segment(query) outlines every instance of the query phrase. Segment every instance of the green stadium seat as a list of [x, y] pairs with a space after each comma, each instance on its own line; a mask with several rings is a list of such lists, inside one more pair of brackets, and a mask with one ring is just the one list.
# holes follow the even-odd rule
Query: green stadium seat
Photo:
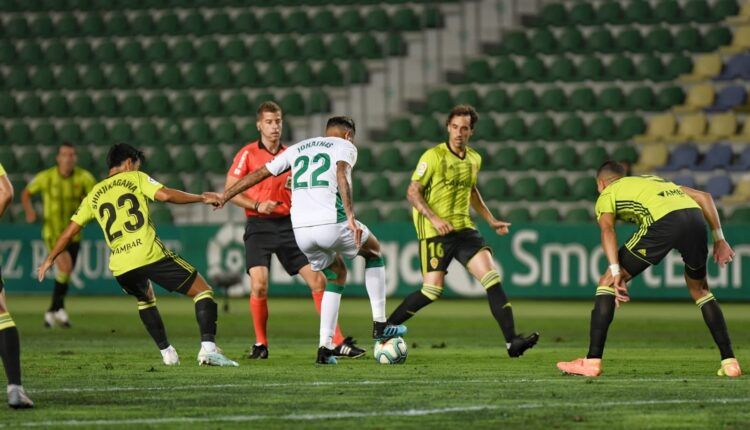
[[[384, 217], [384, 221], [389, 222], [412, 222], [412, 211], [409, 209], [401, 207], [394, 207], [387, 211]], [[405, 195], [405, 193], [402, 194]]]
[[665, 70], [665, 74], [668, 79], [675, 79], [684, 74], [689, 74], [693, 69], [693, 63], [691, 58], [686, 56], [679, 55], [675, 55], [666, 63]]
[[8, 143], [15, 145], [25, 145], [31, 139], [32, 135], [31, 131], [29, 127], [26, 123], [22, 122], [15, 122], [10, 125], [10, 127], [7, 127], [7, 137]]
[[127, 40], [122, 46], [120, 50], [120, 59], [125, 62], [130, 63], [135, 63], [142, 62], [145, 58], [145, 54], [143, 48], [138, 40]]
[[39, 38], [51, 38], [54, 34], [54, 25], [50, 16], [48, 15], [39, 15], [33, 18], [29, 26], [30, 32], [34, 37]]
[[165, 59], [169, 57], [170, 51], [169, 47], [164, 40], [157, 39], [150, 42], [145, 48], [145, 56], [149, 61], [154, 62], [161, 62]]
[[80, 78], [77, 71], [76, 67], [67, 65], [61, 68], [58, 72], [56, 79], [56, 85], [58, 88], [71, 89], [76, 89], [80, 87]]
[[180, 30], [186, 34], [195, 35], [202, 35], [206, 33], [208, 29], [207, 23], [205, 21], [203, 14], [199, 11], [191, 11], [185, 16], [183, 18], [180, 23]]
[[645, 121], [641, 117], [634, 115], [625, 118], [620, 122], [617, 128], [617, 139], [622, 141], [630, 139], [634, 136], [639, 135], [645, 132], [646, 128]]
[[351, 44], [348, 37], [345, 35], [336, 35], [329, 41], [326, 54], [329, 58], [340, 59], [344, 59], [350, 57], [354, 51], [354, 49]]
[[305, 100], [300, 92], [292, 91], [285, 94], [280, 100], [280, 104], [283, 109], [284, 113], [293, 116], [303, 116], [306, 112]]
[[531, 140], [552, 141], [556, 136], [556, 127], [553, 119], [547, 116], [540, 116], [534, 119], [529, 128], [529, 137]]
[[529, 40], [529, 47], [532, 52], [539, 54], [551, 54], [557, 51], [557, 40], [554, 34], [550, 31], [546, 29], [539, 29], [533, 34]]
[[324, 59], [328, 57], [327, 49], [323, 40], [320, 36], [316, 35], [311, 35], [303, 42], [300, 51], [300, 55], [304, 58], [310, 60], [320, 60]]
[[509, 191], [509, 187], [506, 179], [502, 177], [493, 177], [484, 183], [481, 189], [481, 193], [485, 198], [493, 200], [503, 200], [508, 197]]
[[117, 143], [124, 142], [126, 143], [131, 141], [133, 137], [133, 132], [132, 128], [128, 122], [115, 122], [109, 131], [109, 135], [112, 140]]
[[547, 170], [550, 166], [548, 155], [544, 147], [540, 146], [534, 146], [527, 149], [521, 156], [520, 160], [522, 169], [527, 170]]
[[31, 74], [30, 79], [30, 84], [37, 89], [48, 90], [54, 89], [56, 85], [55, 78], [53, 71], [50, 67], [44, 66], [40, 66]]
[[523, 119], [517, 116], [512, 116], [505, 121], [500, 129], [499, 134], [500, 140], [511, 141], [522, 141], [526, 140], [528, 131], [525, 123]]
[[523, 177], [514, 182], [509, 195], [507, 199], [517, 201], [521, 200], [532, 201], [536, 201], [539, 196], [539, 188], [536, 177]]
[[608, 156], [606, 151], [603, 147], [597, 146], [593, 146], [586, 149], [581, 155], [580, 159], [581, 165], [584, 169], [595, 170], [605, 161], [607, 160]]
[[618, 50], [633, 53], [642, 52], [644, 48], [644, 42], [643, 38], [638, 30], [634, 28], [628, 28], [623, 30], [615, 37], [615, 45]]
[[0, 117], [4, 117], [7, 118], [11, 117], [15, 117], [17, 112], [17, 106], [14, 98], [5, 92], [0, 95]]
[[366, 171], [371, 171], [376, 169], [374, 158], [372, 151], [369, 147], [362, 147], [358, 149], [357, 162], [357, 168]]
[[219, 148], [215, 146], [211, 146], [201, 158], [201, 167], [206, 171], [213, 173], [225, 173], [230, 166]]
[[422, 21], [424, 28], [430, 29], [443, 28], [445, 24], [444, 16], [438, 6], [427, 4], [423, 10]]
[[521, 79], [519, 70], [515, 62], [510, 57], [501, 57], [496, 63], [492, 70], [492, 74], [495, 80], [503, 82], [516, 82]]
[[737, 0], [719, 0], [714, 2], [711, 8], [711, 13], [712, 21], [717, 22], [733, 16], [739, 14], [740, 10]]
[[5, 36], [14, 39], [23, 39], [27, 38], [31, 36], [31, 32], [28, 24], [26, 20], [23, 16], [12, 16], [7, 22], [4, 26]]
[[165, 86], [161, 81], [176, 77], [166, 74], [174, 71], [175, 67], [172, 67], [169, 71], [165, 68], [158, 76], [152, 67], [148, 65], [142, 65], [135, 68], [134, 71], [130, 77], [135, 88], [155, 88]]
[[183, 87], [183, 78], [180, 69], [177, 65], [173, 64], [166, 64], [157, 74], [157, 82], [159, 86], [163, 88], [176, 89]]
[[4, 78], [5, 87], [10, 89], [19, 90], [27, 89], [30, 85], [30, 80], [25, 68], [21, 66], [11, 66], [8, 71]]
[[[288, 76], [282, 64], [278, 63], [270, 63], [263, 74], [263, 82], [266, 86], [277, 87], [282, 87], [287, 86], [292, 82], [292, 78]], [[309, 77], [312, 71], [308, 63], [300, 63], [295, 66], [293, 73], [295, 73], [294, 82], [301, 82], [305, 80], [305, 73]]]
[[159, 140], [159, 131], [155, 124], [149, 121], [144, 121], [146, 122], [142, 122], [136, 126], [134, 131], [135, 139], [141, 144], [151, 145]]
[[[48, 63], [55, 64], [61, 64], [67, 62], [67, 49], [64, 43], [58, 40], [51, 40], [44, 49], [43, 60]], [[3, 49], [0, 44], [0, 62], [8, 55], [13, 55], [3, 63], [11, 63], [15, 55], [15, 51], [3, 53]]]
[[152, 203], [149, 208], [149, 219], [158, 224], [172, 224], [174, 221], [172, 214], [169, 208], [163, 204], [157, 203]]
[[592, 53], [612, 53], [617, 49], [614, 37], [610, 31], [606, 28], [600, 28], [591, 32], [586, 39], [586, 51]]
[[190, 62], [195, 58], [196, 54], [193, 48], [193, 44], [189, 40], [185, 39], [180, 39], [171, 47], [170, 51], [171, 55], [171, 60], [179, 62]]
[[597, 108], [600, 110], [605, 110], [618, 111], [623, 109], [625, 104], [625, 96], [623, 92], [619, 87], [611, 86], [603, 89], [599, 94], [597, 100]]
[[331, 101], [326, 91], [319, 88], [310, 90], [306, 104], [308, 113], [327, 113], [331, 111]]
[[259, 23], [252, 10], [244, 10], [235, 17], [232, 27], [233, 32], [244, 34], [254, 34], [259, 32]]
[[293, 11], [286, 17], [285, 28], [287, 32], [306, 33], [311, 31], [311, 24], [305, 11], [301, 9], [297, 9]]
[[250, 106], [247, 97], [242, 93], [234, 93], [225, 101], [224, 106], [224, 112], [229, 115], [236, 116], [243, 116], [250, 113]]
[[81, 64], [85, 64], [93, 62], [94, 58], [92, 49], [88, 43], [84, 41], [78, 41], [72, 45], [68, 51], [68, 56], [69, 60], [75, 63]]
[[468, 87], [460, 90], [459, 91], [454, 98], [455, 104], [467, 104], [473, 106], [477, 108], [481, 106], [481, 100], [479, 95], [475, 88]]
[[159, 93], [154, 93], [147, 98], [146, 105], [146, 111], [149, 116], [158, 117], [165, 117], [169, 115], [171, 110], [171, 106], [168, 99], [165, 94]]
[[534, 217], [534, 222], [549, 223], [557, 223], [560, 219], [560, 215], [556, 208], [544, 208], [539, 210]]
[[18, 56], [21, 62], [33, 65], [38, 64], [43, 62], [44, 56], [41, 48], [39, 44], [33, 41], [26, 41], [20, 48], [18, 51]]
[[104, 35], [104, 22], [99, 14], [87, 14], [81, 22], [80, 29], [81, 33], [85, 36], [92, 37], [96, 37]]
[[37, 148], [25, 148], [20, 151], [17, 161], [16, 166], [19, 171], [24, 172], [35, 172], [41, 170], [44, 166], [41, 156]]
[[595, 11], [593, 7], [590, 3], [577, 3], [571, 7], [568, 16], [568, 22], [574, 25], [592, 25], [596, 23], [596, 15]]
[[212, 63], [217, 62], [221, 58], [222, 52], [221, 48], [217, 40], [213, 39], [205, 39], [197, 46], [196, 51], [198, 60], [207, 63]]
[[349, 62], [349, 67], [347, 75], [347, 79], [349, 84], [365, 84], [369, 82], [369, 72], [365, 63], [361, 61], [357, 60], [353, 60]]
[[300, 58], [300, 50], [297, 44], [296, 38], [290, 36], [286, 36], [279, 40], [275, 47], [275, 58], [280, 60], [284, 60], [288, 61]]
[[[89, 122], [84, 128], [83, 133], [83, 144], [103, 145], [108, 142], [108, 132], [106, 126], [102, 123], [98, 121]], [[80, 161], [82, 153], [86, 153], [90, 155], [91, 151], [79, 151], [78, 156]], [[138, 144], [145, 143], [136, 135], [138, 139]]]
[[[256, 94], [254, 98], [249, 102], [254, 106], [259, 105], [267, 101], [273, 101], [278, 103], [278, 98], [272, 93], [268, 91], [263, 91]], [[247, 107], [250, 109], [250, 106]]]
[[[293, 85], [302, 86], [310, 86], [314, 85], [317, 81], [317, 77], [310, 64], [306, 62], [298, 62], [294, 67], [289, 74], [289, 84]], [[339, 79], [343, 79], [340, 75]]]
[[34, 143], [44, 145], [51, 145], [56, 142], [57, 134], [54, 125], [46, 121], [43, 121], [34, 126], [32, 133]]
[[222, 50], [222, 57], [227, 60], [232, 61], [243, 61], [247, 59], [247, 52], [244, 44], [241, 39], [231, 39], [223, 45]]
[[376, 38], [372, 34], [366, 33], [361, 35], [353, 45], [354, 54], [359, 58], [374, 59], [383, 58], [383, 53], [382, 49]]
[[[337, 22], [337, 27], [336, 25], [318, 30], [320, 32], [330, 32], [332, 28], [336, 28], [340, 31], [347, 32], [357, 32], [361, 31], [365, 24], [365, 23], [357, 10], [352, 8], [343, 11], [338, 17]], [[329, 17], [323, 17], [327, 19]]]
[[704, 51], [710, 52], [718, 50], [721, 46], [729, 45], [732, 41], [732, 32], [726, 27], [713, 27], [706, 32], [703, 38], [703, 45], [702, 47]]
[[364, 26], [365, 30], [370, 31], [379, 31], [377, 32], [388, 31], [391, 27], [390, 18], [385, 10], [380, 7], [375, 7], [368, 11], [364, 18]]
[[[403, 170], [403, 157], [400, 151], [395, 146], [388, 146], [381, 151], [376, 159], [376, 166], [379, 171], [398, 171]], [[407, 166], [410, 168], [414, 166]]]
[[[576, 200], [584, 200], [595, 201], [598, 195], [597, 186], [594, 176], [586, 176], [575, 180], [571, 187], [571, 196]], [[600, 166], [596, 166], [594, 169], [598, 168]]]
[[426, 102], [426, 113], [432, 113], [436, 112], [441, 113], [448, 112], [455, 105], [451, 94], [448, 89], [442, 88], [433, 91], [429, 93]]
[[130, 35], [130, 24], [125, 14], [120, 11], [112, 11], [109, 16], [106, 20], [105, 27], [106, 33], [110, 36], [114, 36], [118, 37]]
[[[576, 69], [575, 65], [571, 59], [566, 57], [558, 57], [550, 64], [549, 69], [546, 75], [546, 80], [551, 81], [562, 81], [569, 82], [575, 80]], [[541, 78], [545, 78], [543, 74]]]
[[[506, 91], [501, 88], [494, 88], [487, 92], [482, 100], [481, 105], [484, 109], [496, 112], [505, 112], [509, 111], [511, 106], [510, 99]], [[441, 112], [448, 112], [452, 107], [452, 102], [443, 106], [445, 107], [439, 111]]]
[[372, 179], [368, 182], [366, 189], [366, 193], [368, 200], [390, 200], [392, 196], [391, 186], [387, 177], [381, 176], [377, 176]]
[[589, 140], [609, 141], [616, 137], [616, 126], [614, 121], [610, 116], [598, 115], [590, 122], [588, 129], [588, 136]]
[[656, 109], [655, 100], [655, 96], [651, 87], [645, 86], [640, 86], [633, 89], [626, 97], [626, 105], [629, 110], [637, 110], [652, 111]]
[[569, 223], [588, 223], [591, 219], [591, 215], [588, 209], [582, 208], [577, 208], [569, 210], [566, 214], [564, 218], [564, 222]]
[[674, 24], [683, 22], [682, 13], [680, 6], [676, 0], [660, 0], [654, 8], [654, 18], [659, 22], [664, 22]]
[[415, 31], [420, 30], [421, 26], [419, 17], [411, 7], [402, 7], [394, 12], [391, 18], [392, 29], [399, 31]]
[[[497, 126], [491, 116], [482, 116], [479, 120], [475, 125], [473, 133], [473, 139], [479, 141], [493, 141], [497, 140], [498, 134]], [[446, 133], [444, 130], [441, 136], [445, 137]]]
[[670, 52], [673, 50], [674, 40], [669, 30], [665, 28], [655, 28], [646, 35], [644, 39], [644, 46], [647, 51], [652, 52]]
[[597, 101], [595, 93], [591, 88], [585, 87], [580, 87], [573, 91], [570, 96], [569, 107], [571, 110], [586, 111], [595, 111], [597, 108], [596, 101]]
[[18, 109], [21, 116], [30, 117], [38, 117], [42, 115], [43, 111], [43, 105], [42, 101], [40, 97], [34, 94], [30, 94], [25, 96], [19, 101], [18, 105]]
[[580, 53], [585, 51], [585, 40], [582, 33], [575, 27], [564, 29], [558, 40], [558, 52]]
[[381, 218], [377, 207], [367, 207], [357, 211], [357, 219], [367, 225], [370, 224], [374, 224], [380, 222]]
[[[204, 144], [208, 143], [211, 139], [211, 131], [210, 127], [207, 122], [201, 119], [198, 119], [189, 126], [187, 130], [187, 137], [190, 142], [194, 144]], [[183, 161], [186, 163], [189, 161]]]
[[55, 25], [55, 31], [56, 35], [63, 38], [74, 37], [79, 34], [79, 30], [78, 23], [76, 19], [72, 14], [66, 13], [59, 17]]
[[416, 135], [418, 140], [434, 142], [440, 141], [444, 139], [446, 135], [446, 130], [444, 125], [437, 119], [431, 116], [426, 116], [421, 119], [415, 130]]
[[600, 4], [596, 11], [596, 24], [606, 24], [615, 25], [624, 23], [625, 14], [619, 2], [611, 1], [606, 1]]
[[184, 137], [182, 128], [179, 122], [169, 120], [162, 124], [159, 134], [162, 140], [172, 144], [180, 143]]
[[[317, 78], [317, 83], [330, 86], [340, 86], [344, 85], [344, 75], [340, 68], [333, 61], [326, 61], [318, 71]], [[314, 85], [316, 81], [314, 77], [312, 81], [307, 81], [306, 86]]]
[[78, 150], [76, 154], [77, 161], [76, 164], [82, 168], [90, 171], [95, 170], [96, 166], [95, 163], [94, 156], [91, 151], [83, 150]]
[[632, 146], [620, 146], [614, 150], [610, 158], [617, 161], [626, 161], [634, 165], [638, 160], [638, 153], [636, 149]]
[[[524, 61], [519, 70], [521, 79], [527, 81], [540, 81], [544, 80], [547, 73], [546, 67], [544, 63], [540, 58], [534, 57], [529, 57]], [[550, 68], [550, 76], [552, 76], [552, 71]]]
[[92, 116], [96, 108], [92, 99], [88, 94], [78, 94], [72, 98], [70, 105], [72, 115], [78, 117], [88, 117]]
[[502, 38], [502, 52], [518, 55], [526, 55], [530, 50], [530, 42], [525, 32], [523, 31], [512, 31], [504, 34]]
[[[16, 45], [7, 40], [0, 40], [0, 63], [5, 64], [10, 64], [14, 62], [17, 55], [15, 47]], [[62, 52], [64, 58], [65, 53], [64, 48]], [[48, 53], [46, 55], [49, 60], [49, 53]], [[55, 62], [54, 60], [50, 62]]]
[[261, 85], [263, 81], [261, 76], [257, 69], [253, 63], [246, 63], [241, 66], [236, 75], [235, 78], [236, 83], [241, 87], [257, 87]]
[[94, 56], [98, 62], [103, 63], [113, 63], [119, 59], [119, 55], [117, 47], [113, 41], [105, 40], [98, 44], [94, 49]]
[[569, 200], [569, 187], [565, 178], [561, 176], [553, 176], [546, 180], [541, 187], [541, 197], [546, 200], [553, 201], [564, 201]]
[[537, 97], [533, 90], [529, 88], [521, 88], [514, 93], [511, 97], [510, 103], [511, 105], [511, 109], [515, 111], [536, 111], [538, 106], [538, 102]]
[[185, 72], [184, 77], [184, 83], [187, 88], [202, 88], [206, 86], [208, 79], [205, 68], [200, 64], [191, 64]]
[[539, 20], [541, 25], [561, 26], [567, 24], [567, 11], [562, 3], [549, 3], [543, 7], [539, 15]]
[[528, 208], [522, 207], [519, 207], [508, 210], [505, 215], [505, 221], [513, 223], [526, 223], [531, 221], [532, 217], [530, 212]]
[[[80, 87], [87, 89], [102, 89], [107, 86], [106, 79], [101, 69], [92, 65], [91, 67], [86, 67], [80, 77]], [[112, 87], [119, 88], [129, 87], [129, 76], [126, 69], [122, 68], [121, 71], [125, 74], [115, 77], [123, 79], [120, 81], [111, 82]], [[112, 70], [119, 69], [116, 65]]]
[[140, 95], [136, 94], [128, 94], [123, 100], [121, 106], [121, 114], [128, 117], [139, 117], [144, 116], [145, 112], [145, 105]]
[[175, 97], [172, 102], [172, 112], [176, 115], [180, 117], [192, 117], [197, 114], [198, 108], [192, 96], [188, 93], [181, 93]]
[[175, 35], [180, 34], [180, 20], [176, 14], [167, 10], [166, 12], [159, 17], [155, 23], [156, 27], [156, 32], [161, 35]]
[[558, 133], [560, 139], [573, 141], [580, 141], [587, 140], [586, 131], [586, 127], [582, 118], [578, 116], [570, 116], [564, 119], [563, 119], [559, 126]]
[[664, 72], [664, 67], [661, 61], [658, 57], [650, 55], [646, 55], [639, 61], [636, 67], [636, 72], [637, 76], [644, 80], [650, 80], [656, 82], [663, 81], [669, 79]]
[[[337, 18], [330, 9], [319, 9], [312, 17], [310, 27], [314, 33], [325, 33], [340, 30], [339, 24], [340, 26], [341, 17]], [[357, 28], [350, 31], [361, 31], [361, 27]]]
[[390, 33], [386, 35], [385, 48], [385, 55], [390, 56], [403, 56], [407, 54], [407, 50], [408, 46], [406, 42], [402, 37], [401, 33]]
[[404, 141], [409, 142], [414, 141], [415, 137], [414, 129], [413, 129], [411, 121], [407, 118], [397, 118], [390, 121], [389, 128], [389, 139], [392, 141]]
[[99, 116], [108, 117], [113, 117], [118, 116], [119, 111], [119, 107], [117, 99], [115, 96], [109, 93], [105, 93], [99, 95], [94, 101], [94, 109], [95, 113]]
[[681, 52], [685, 51], [689, 52], [701, 50], [702, 42], [702, 36], [696, 27], [684, 27], [677, 32], [674, 38], [673, 52]]
[[549, 158], [550, 167], [554, 170], [575, 170], [578, 165], [578, 156], [575, 150], [572, 146], [564, 145], [554, 150], [554, 151]]
[[264, 33], [276, 34], [285, 31], [285, 24], [284, 19], [281, 13], [277, 10], [271, 10], [264, 13], [262, 17], [258, 21], [258, 28], [259, 32]]
[[609, 79], [616, 80], [630, 81], [637, 78], [635, 70], [635, 66], [631, 58], [620, 55], [611, 60], [607, 68], [606, 74]]
[[223, 120], [217, 124], [213, 131], [213, 137], [214, 141], [221, 143], [228, 144], [233, 144], [237, 139], [237, 130], [235, 125], [233, 121], [229, 120]]

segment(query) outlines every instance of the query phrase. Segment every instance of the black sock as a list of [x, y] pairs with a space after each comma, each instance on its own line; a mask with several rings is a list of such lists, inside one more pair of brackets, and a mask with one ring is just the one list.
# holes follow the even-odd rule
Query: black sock
[[56, 311], [64, 307], [64, 300], [68, 290], [69, 282], [62, 283], [58, 281], [55, 281], [51, 305], [48, 311]]
[[724, 317], [720, 307], [717, 301], [713, 299], [701, 304], [701, 310], [704, 320], [710, 331], [720, 351], [722, 360], [735, 357], [733, 352]]
[[165, 327], [159, 312], [156, 306], [152, 306], [147, 308], [138, 310], [140, 317], [146, 329], [157, 345], [160, 350], [167, 348], [170, 344], [167, 338]]
[[20, 349], [19, 335], [16, 327], [13, 326], [0, 330], [0, 353], [9, 385], [21, 385]]
[[492, 315], [494, 316], [502, 331], [506, 342], [510, 342], [515, 335], [514, 320], [512, 308], [502, 287], [501, 283], [496, 283], [486, 289], [487, 296]]
[[195, 311], [201, 335], [201, 341], [208, 342], [214, 342], [217, 329], [217, 306], [212, 297], [206, 297], [195, 302]]
[[405, 298], [399, 306], [393, 312], [388, 319], [388, 324], [398, 325], [403, 323], [413, 316], [417, 311], [433, 302], [433, 300], [426, 296], [420, 291], [415, 291]]
[[615, 296], [611, 294], [596, 295], [594, 308], [591, 312], [590, 333], [590, 340], [589, 349], [586, 358], [596, 358], [601, 359], [603, 355], [604, 346], [606, 339], [609, 326], [613, 320], [615, 308]]

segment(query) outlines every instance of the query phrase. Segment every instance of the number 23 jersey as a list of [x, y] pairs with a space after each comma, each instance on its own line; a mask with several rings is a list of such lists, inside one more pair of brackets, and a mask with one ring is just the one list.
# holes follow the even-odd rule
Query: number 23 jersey
[[291, 168], [292, 178], [292, 196], [291, 219], [294, 228], [339, 223], [347, 220], [338, 186], [336, 173], [338, 161], [344, 161], [354, 168], [357, 157], [357, 149], [352, 143], [345, 139], [334, 137], [318, 137], [302, 141], [292, 146], [265, 165], [274, 177]]
[[95, 218], [100, 226], [111, 251], [109, 267], [113, 274], [117, 276], [140, 267], [163, 259], [170, 254], [158, 238], [154, 227], [150, 220], [147, 199], [153, 201], [155, 193], [164, 186], [144, 173], [137, 171], [118, 173], [96, 184], [82, 202], [75, 214], [70, 219], [82, 227]]

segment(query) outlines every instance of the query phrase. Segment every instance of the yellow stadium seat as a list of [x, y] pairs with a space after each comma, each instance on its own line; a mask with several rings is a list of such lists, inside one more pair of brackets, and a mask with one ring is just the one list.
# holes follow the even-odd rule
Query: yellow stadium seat
[[684, 103], [681, 105], [673, 107], [672, 110], [677, 113], [686, 112], [693, 112], [704, 108], [713, 104], [715, 96], [715, 88], [710, 84], [700, 84], [694, 86], [689, 90]]
[[676, 122], [674, 115], [670, 114], [664, 114], [651, 117], [648, 124], [645, 134], [633, 137], [634, 142], [639, 143], [657, 142], [666, 140], [668, 137], [673, 135], [675, 130]]
[[679, 81], [688, 82], [704, 81], [707, 79], [718, 75], [722, 69], [722, 62], [720, 54], [706, 54], [708, 55], [703, 55], [696, 58], [694, 63], [692, 72], [689, 74], [682, 75], [679, 77]]
[[741, 179], [735, 186], [734, 191], [729, 195], [722, 197], [722, 203], [730, 205], [737, 204], [741, 204], [750, 202], [750, 177], [746, 177]]
[[742, 5], [739, 11], [738, 15], [729, 17], [726, 20], [727, 24], [736, 25], [746, 24], [750, 23], [750, 2], [746, 2], [742, 4]]
[[666, 137], [665, 141], [675, 143], [693, 141], [704, 136], [706, 132], [707, 124], [707, 119], [704, 113], [698, 113], [696, 114], [688, 115], [681, 117], [676, 133], [674, 135]]
[[658, 144], [648, 145], [642, 148], [638, 162], [632, 166], [633, 172], [635, 174], [641, 174], [650, 173], [654, 171], [656, 167], [662, 166], [666, 164], [668, 159], [668, 152], [667, 145], [662, 143], [656, 143]]
[[743, 52], [750, 49], [750, 26], [741, 26], [743, 27], [736, 28], [733, 34], [732, 41], [728, 46], [725, 46], [720, 49], [721, 52], [727, 54], [734, 54]]
[[738, 124], [736, 115], [731, 112], [714, 115], [710, 118], [707, 133], [703, 136], [695, 138], [695, 141], [701, 143], [713, 143], [722, 140], [724, 140], [736, 134]]

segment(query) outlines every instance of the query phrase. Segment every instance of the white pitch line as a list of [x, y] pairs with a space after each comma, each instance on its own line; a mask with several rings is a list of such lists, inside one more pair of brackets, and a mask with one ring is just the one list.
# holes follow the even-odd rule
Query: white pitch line
[[72, 388], [31, 389], [27, 390], [30, 394], [43, 393], [79, 393], [151, 391], [173, 391], [203, 389], [246, 388], [268, 388], [294, 386], [303, 387], [355, 385], [353, 386], [393, 384], [401, 383], [406, 384], [438, 384], [442, 385], [455, 384], [512, 383], [541, 383], [568, 382], [592, 380], [598, 383], [614, 382], [619, 383], [666, 382], [687, 382], [704, 381], [700, 379], [676, 378], [623, 378], [619, 379], [605, 378], [595, 380], [590, 379], [562, 376], [558, 378], [536, 379], [492, 379], [470, 380], [401, 380], [379, 381], [351, 381], [347, 382], [337, 381], [298, 382], [282, 383], [250, 384], [231, 384], [187, 385], [152, 387], [96, 387]]
[[[245, 422], [265, 420], [288, 421], [314, 421], [350, 418], [359, 418], [378, 417], [382, 416], [382, 412], [340, 412], [336, 413], [302, 414], [290, 414], [277, 416], [269, 415], [231, 415], [207, 417], [173, 417], [108, 420], [74, 420], [26, 422], [13, 425], [21, 427], [73, 426], [108, 426], [145, 424], [149, 425], [160, 424], [187, 423], [185, 424], [212, 422]], [[388, 411], [388, 417], [399, 416], [403, 417], [472, 412], [488, 410], [520, 410], [567, 407], [574, 408], [586, 408], [606, 406], [640, 406], [674, 404], [721, 404], [744, 403], [750, 402], [750, 398], [724, 398], [703, 400], [687, 399], [674, 399], [585, 403], [562, 402], [522, 404], [502, 406], [498, 405], [488, 405], [427, 409], [413, 409], [402, 411]], [[0, 424], [0, 428], [10, 427], [5, 424]]]

